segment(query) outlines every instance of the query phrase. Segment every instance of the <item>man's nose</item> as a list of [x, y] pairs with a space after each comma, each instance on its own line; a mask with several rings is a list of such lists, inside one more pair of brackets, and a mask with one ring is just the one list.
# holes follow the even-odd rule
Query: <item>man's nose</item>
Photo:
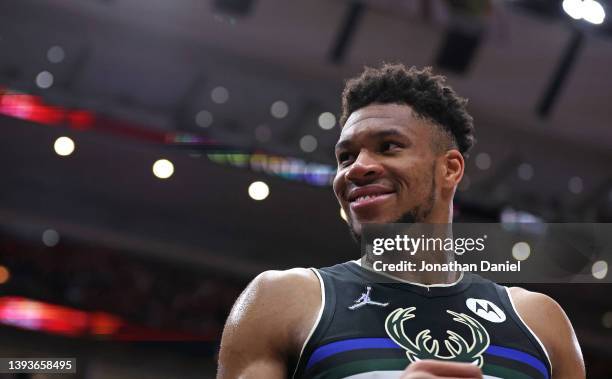
[[363, 151], [362, 150], [345, 175], [345, 179], [357, 184], [366, 184], [380, 177], [383, 171], [383, 169], [379, 162], [368, 152]]

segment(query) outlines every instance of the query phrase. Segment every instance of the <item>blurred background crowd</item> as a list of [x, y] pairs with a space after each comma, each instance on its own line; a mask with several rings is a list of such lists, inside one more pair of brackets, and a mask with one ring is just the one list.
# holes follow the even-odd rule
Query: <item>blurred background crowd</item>
[[[460, 95], [468, 98], [478, 138], [456, 198], [455, 222], [612, 222], [612, 129], [610, 123], [612, 36], [611, 3], [603, 0], [294, 0], [24, 0], [0, 2], [0, 221], [0, 357], [77, 357], [77, 378], [214, 378], [219, 339], [226, 316], [241, 290], [258, 273], [265, 270], [329, 265], [359, 257], [330, 186], [335, 170], [333, 147], [339, 134], [340, 95], [345, 80], [385, 61], [434, 67]], [[612, 378], [612, 286], [605, 261], [598, 261], [597, 271], [601, 284], [525, 284], [527, 288], [550, 294], [563, 306], [573, 323], [585, 356], [588, 378]], [[0, 378], [52, 378], [43, 374], [0, 374]], [[593, 263], [578, 260], [577, 271]]]

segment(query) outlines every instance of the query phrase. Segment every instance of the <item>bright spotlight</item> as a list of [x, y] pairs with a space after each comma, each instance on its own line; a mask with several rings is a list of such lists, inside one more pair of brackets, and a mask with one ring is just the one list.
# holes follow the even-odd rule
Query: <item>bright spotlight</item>
[[564, 0], [562, 4], [563, 9], [569, 16], [576, 20], [583, 19], [594, 24], [602, 24], [605, 18], [605, 12], [601, 4], [594, 0]]
[[251, 183], [248, 188], [248, 193], [251, 198], [255, 200], [259, 201], [263, 200], [267, 198], [269, 194], [269, 188], [267, 184], [261, 181], [257, 181], [252, 183]]
[[577, 20], [582, 18], [583, 12], [582, 4], [582, 0], [564, 0], [562, 4], [562, 6], [565, 12], [571, 17]]
[[73, 153], [75, 146], [74, 141], [68, 137], [63, 136], [58, 138], [57, 138], [54, 144], [54, 149], [57, 154], [61, 156], [67, 156]]
[[172, 163], [168, 160], [164, 159], [161, 159], [156, 161], [153, 165], [152, 169], [155, 176], [161, 179], [166, 179], [173, 175], [174, 171], [174, 167]]
[[584, 4], [583, 13], [583, 18], [587, 21], [594, 24], [600, 24], [604, 22], [605, 16], [605, 12], [602, 6], [599, 2], [592, 0], [585, 0], [583, 4]]

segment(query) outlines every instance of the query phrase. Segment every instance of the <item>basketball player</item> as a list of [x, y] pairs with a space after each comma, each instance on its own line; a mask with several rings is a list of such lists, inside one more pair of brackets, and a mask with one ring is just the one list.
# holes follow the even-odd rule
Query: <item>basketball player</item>
[[[400, 378], [404, 379], [481, 378], [584, 379], [585, 373], [580, 348], [569, 320], [558, 304], [548, 296], [515, 287], [507, 288], [468, 273], [445, 272], [411, 273], [390, 282], [362, 266], [358, 260], [321, 269], [297, 268], [285, 271], [268, 271], [257, 276], [238, 299], [229, 316], [222, 338], [217, 378]], [[385, 65], [378, 69], [368, 69], [359, 77], [348, 81], [343, 94], [342, 130], [336, 148], [338, 170], [333, 185], [334, 191], [347, 216], [351, 233], [359, 239], [364, 223], [416, 222], [427, 223], [452, 223], [453, 197], [464, 171], [464, 159], [474, 142], [472, 118], [465, 109], [466, 102], [445, 85], [444, 78], [433, 75], [429, 69], [419, 70], [398, 65]]]

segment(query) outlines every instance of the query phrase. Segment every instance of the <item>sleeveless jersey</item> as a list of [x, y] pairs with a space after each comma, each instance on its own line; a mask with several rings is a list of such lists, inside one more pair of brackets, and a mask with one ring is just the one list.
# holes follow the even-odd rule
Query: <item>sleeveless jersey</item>
[[465, 273], [456, 283], [445, 285], [425, 285], [391, 280], [352, 261], [321, 269], [313, 269], [321, 283], [323, 303], [318, 319], [304, 345], [294, 372], [294, 378], [325, 378], [378, 379], [399, 378], [401, 372], [411, 363], [421, 359], [432, 359], [473, 363], [481, 367], [485, 378], [550, 379], [552, 370], [546, 350], [537, 337], [522, 320], [516, 311], [506, 287], [498, 285], [475, 274]]

